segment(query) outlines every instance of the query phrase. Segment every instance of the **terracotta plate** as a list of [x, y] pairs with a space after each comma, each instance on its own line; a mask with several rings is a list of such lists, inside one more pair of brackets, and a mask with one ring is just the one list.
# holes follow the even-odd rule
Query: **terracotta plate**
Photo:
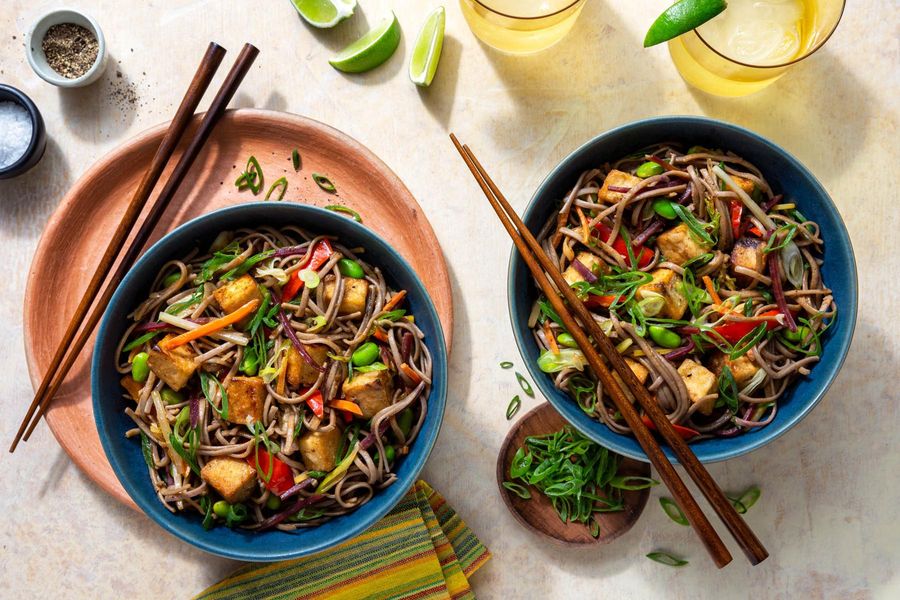
[[[151, 243], [180, 223], [216, 208], [262, 198], [266, 189], [282, 175], [290, 181], [285, 201], [301, 201], [319, 206], [342, 204], [360, 212], [364, 224], [386, 239], [412, 265], [428, 289], [441, 320], [449, 350], [453, 329], [452, 297], [447, 266], [431, 226], [407, 188], [389, 168], [358, 142], [327, 125], [295, 115], [261, 110], [243, 109], [226, 113], [158, 227]], [[38, 247], [29, 275], [24, 308], [24, 332], [27, 362], [33, 386], [37, 388], [67, 324], [106, 245], [164, 133], [167, 124], [150, 129], [116, 149], [90, 168], [67, 194], [49, 222]], [[109, 466], [96, 433], [91, 406], [89, 367], [91, 354], [86, 349], [80, 357], [45, 417], [54, 435], [76, 464], [93, 480], [122, 502], [134, 507]], [[255, 198], [248, 192], [238, 193], [233, 183], [251, 154], [259, 159], [265, 178], [263, 193]], [[338, 189], [336, 194], [325, 193], [313, 181], [312, 172], [328, 175]], [[52, 311], [43, 294], [42, 282], [53, 281], [55, 291]], [[294, 172], [290, 153], [297, 147], [303, 161], [299, 172]], [[169, 164], [174, 165], [181, 150]]]
[[[497, 460], [496, 475], [501, 496], [517, 521], [528, 529], [563, 545], [581, 547], [609, 543], [629, 530], [637, 520], [645, 507], [649, 496], [649, 489], [623, 492], [624, 511], [603, 513], [597, 518], [599, 533], [597, 538], [592, 537], [588, 526], [577, 523], [563, 523], [559, 518], [549, 499], [532, 488], [532, 497], [526, 500], [503, 487], [502, 483], [508, 479], [509, 467], [517, 451], [524, 443], [525, 437], [555, 433], [568, 424], [550, 403], [544, 403], [530, 411], [520, 418], [508, 433], [501, 447]], [[628, 458], [622, 458], [618, 473], [622, 475], [650, 477], [650, 465]]]

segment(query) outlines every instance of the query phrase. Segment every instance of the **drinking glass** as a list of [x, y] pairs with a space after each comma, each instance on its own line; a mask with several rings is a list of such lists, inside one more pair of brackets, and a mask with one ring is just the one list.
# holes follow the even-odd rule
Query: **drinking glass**
[[500, 51], [511, 54], [531, 54], [546, 49], [559, 41], [571, 30], [587, 0], [460, 0], [461, 9], [473, 33], [484, 43]]

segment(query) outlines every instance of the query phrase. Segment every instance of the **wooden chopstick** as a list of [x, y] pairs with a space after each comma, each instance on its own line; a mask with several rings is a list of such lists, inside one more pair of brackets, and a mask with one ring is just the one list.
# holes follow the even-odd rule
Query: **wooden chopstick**
[[37, 408], [41, 405], [54, 378], [95, 298], [100, 290], [165, 167], [178, 144], [225, 54], [225, 49], [211, 41], [168, 129], [135, 192], [77, 307], [48, 367], [11, 445], [9, 451], [14, 452]]
[[69, 354], [59, 371], [58, 375], [48, 389], [33, 420], [24, 434], [23, 439], [28, 440], [53, 397], [64, 381], [65, 377], [81, 350], [90, 338], [93, 330], [101, 318], [118, 284], [138, 257], [162, 215], [174, 196], [187, 174], [250, 68], [259, 52], [258, 48], [246, 43], [204, 116], [199, 127], [172, 172], [169, 178], [138, 230], [103, 293], [99, 298], [79, 337], [72, 346]]
[[[469, 148], [461, 146], [455, 136], [450, 137], [461, 154], [549, 300], [564, 322], [603, 384], [610, 392], [614, 402], [688, 519], [700, 536], [719, 568], [730, 562], [731, 557], [655, 440], [590, 342], [557, 294], [561, 292], [613, 367], [672, 449], [753, 564], [757, 564], [767, 557], [768, 553], [685, 442], [675, 432], [668, 420], [644, 386], [640, 384], [621, 356], [562, 277]], [[547, 278], [547, 273], [552, 278], [555, 289]]]

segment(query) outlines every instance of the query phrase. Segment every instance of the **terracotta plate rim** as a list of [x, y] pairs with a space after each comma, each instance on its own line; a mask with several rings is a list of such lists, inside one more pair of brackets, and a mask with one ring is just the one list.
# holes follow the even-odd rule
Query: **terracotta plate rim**
[[[48, 220], [38, 242], [29, 268], [22, 311], [23, 321], [23, 338], [27, 368], [33, 391], [40, 385], [41, 379], [34, 350], [34, 334], [29, 317], [29, 306], [38, 298], [37, 281], [38, 271], [48, 258], [48, 244], [59, 235], [59, 229], [64, 226], [64, 217], [77, 199], [87, 192], [92, 181], [122, 155], [134, 151], [157, 136], [161, 136], [171, 121], [165, 121], [140, 132], [109, 151], [91, 165], [76, 181], [63, 197]], [[448, 312], [445, 322], [441, 320], [448, 357], [451, 348], [454, 326], [453, 295], [446, 258], [431, 224], [418, 202], [400, 177], [374, 153], [353, 137], [321, 121], [293, 113], [252, 108], [240, 108], [226, 110], [226, 117], [233, 119], [268, 119], [288, 123], [296, 127], [319, 129], [331, 137], [338, 139], [383, 172], [407, 197], [407, 203], [422, 214], [425, 222], [420, 231], [438, 249], [443, 268], [439, 274], [443, 288], [451, 292], [447, 294]], [[78, 451], [77, 445], [63, 440], [60, 433], [64, 424], [54, 419], [54, 412], [51, 408], [45, 414], [45, 420], [57, 442], [82, 472], [114, 498], [135, 510], [139, 510], [123, 489], [115, 477], [108, 481], [101, 477]], [[90, 421], [93, 433], [97, 435], [93, 417]], [[198, 113], [193, 119], [198, 120], [204, 113]]]

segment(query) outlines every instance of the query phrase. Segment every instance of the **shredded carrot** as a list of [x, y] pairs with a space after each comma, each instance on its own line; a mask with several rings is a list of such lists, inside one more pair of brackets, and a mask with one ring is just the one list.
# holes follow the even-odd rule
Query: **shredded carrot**
[[388, 343], [389, 341], [387, 334], [383, 329], [376, 327], [372, 335], [374, 337], [378, 340], [384, 343]]
[[553, 354], [558, 355], [560, 352], [556, 339], [552, 332], [548, 319], [544, 321], [543, 327], [544, 333], [548, 343], [549, 347]]
[[339, 399], [335, 399], [329, 405], [330, 407], [350, 413], [357, 416], [363, 416], [361, 408], [354, 402]]
[[587, 220], [584, 213], [580, 207], [575, 207], [581, 224], [582, 230], [582, 243], [588, 244], [590, 240], [590, 228]]
[[194, 340], [211, 334], [239, 321], [253, 312], [258, 308], [260, 302], [257, 298], [248, 302], [233, 312], [219, 318], [213, 320], [195, 329], [186, 332], [177, 336], [161, 341], [159, 345], [164, 350], [170, 350]]
[[406, 290], [402, 290], [396, 294], [385, 304], [383, 308], [383, 312], [387, 312], [392, 310], [398, 306], [403, 300], [407, 294]]
[[763, 232], [758, 228], [756, 226], [752, 226], [747, 230], [751, 233], [760, 238], [763, 238], [764, 236]]
[[714, 303], [718, 305], [722, 303], [721, 299], [718, 294], [714, 287], [713, 283], [711, 279], [708, 275], [703, 275], [702, 279], [709, 294]]
[[408, 364], [402, 363], [400, 366], [400, 370], [408, 377], [412, 380], [414, 385], [418, 385], [422, 380], [421, 376], [412, 369]]

